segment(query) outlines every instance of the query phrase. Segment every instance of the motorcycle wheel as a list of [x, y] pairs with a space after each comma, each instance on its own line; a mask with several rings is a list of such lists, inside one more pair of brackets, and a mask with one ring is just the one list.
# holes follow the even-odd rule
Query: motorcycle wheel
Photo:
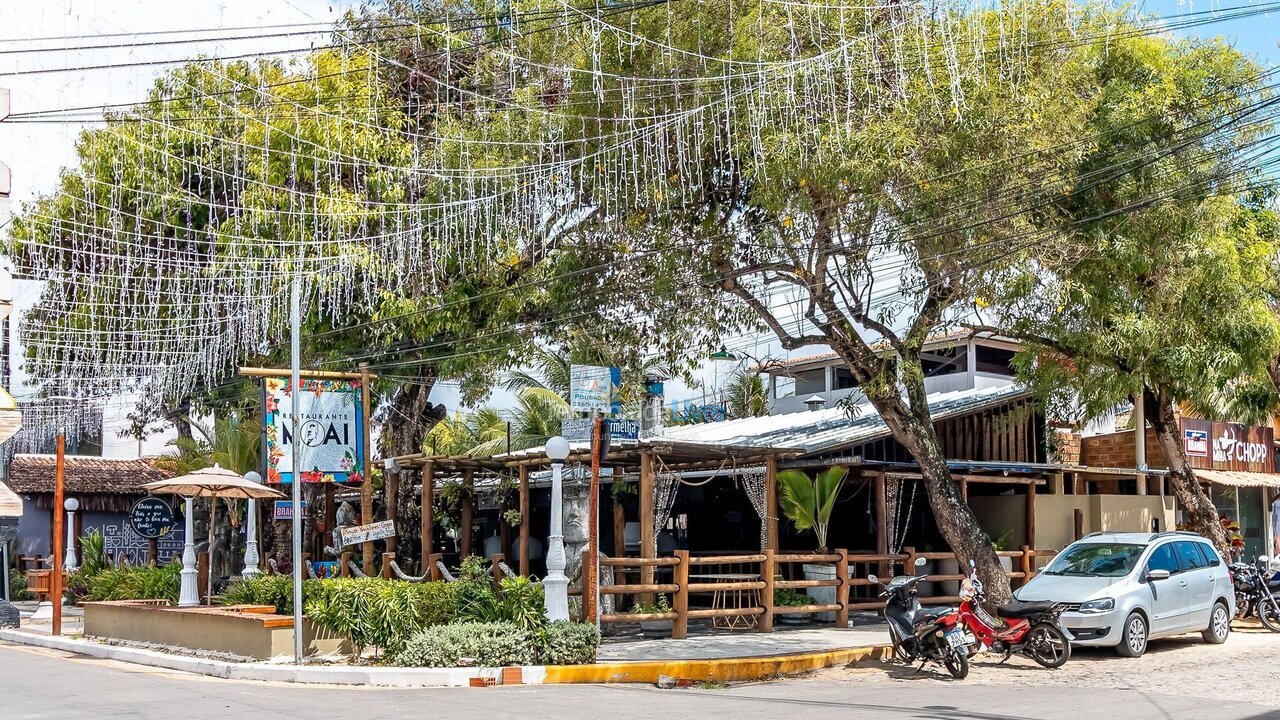
[[1258, 601], [1256, 607], [1256, 613], [1264, 626], [1271, 632], [1280, 633], [1280, 604], [1274, 596], [1266, 596]]
[[1237, 592], [1236, 597], [1236, 619], [1246, 619], [1250, 614], [1250, 602], [1248, 597], [1246, 594]]
[[1062, 631], [1057, 626], [1047, 623], [1040, 623], [1033, 627], [1024, 641], [1024, 653], [1040, 665], [1047, 668], [1058, 668], [1067, 662], [1071, 654], [1070, 642]]
[[953, 648], [948, 647], [943, 649], [942, 653], [943, 663], [954, 679], [964, 679], [968, 675], [970, 666], [967, 654], [960, 652]]

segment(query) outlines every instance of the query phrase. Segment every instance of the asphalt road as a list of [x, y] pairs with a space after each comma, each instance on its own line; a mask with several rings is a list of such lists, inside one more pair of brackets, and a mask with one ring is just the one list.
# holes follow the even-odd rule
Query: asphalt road
[[1166, 720], [1280, 718], [1279, 708], [1229, 702], [1227, 698], [1162, 696], [1137, 691], [1025, 686], [990, 686], [939, 679], [893, 684], [871, 680], [851, 682], [783, 681], [710, 688], [667, 690], [636, 686], [543, 686], [418, 690], [305, 686], [220, 680], [0, 643], [0, 717], [4, 720], [62, 720], [69, 718], [149, 720], [278, 720], [329, 720], [419, 717], [428, 718], [548, 718], [574, 720], [731, 717], [736, 720], [908, 718], [1003, 720], [1161, 719]]

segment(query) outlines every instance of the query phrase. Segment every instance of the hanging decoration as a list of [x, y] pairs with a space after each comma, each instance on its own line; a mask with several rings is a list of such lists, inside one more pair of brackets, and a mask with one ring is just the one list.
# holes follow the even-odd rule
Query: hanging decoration
[[738, 476], [747, 495], [760, 520], [760, 547], [762, 551], [768, 547], [768, 509], [765, 484], [766, 470], [763, 466], [755, 468], [743, 468], [738, 470]]

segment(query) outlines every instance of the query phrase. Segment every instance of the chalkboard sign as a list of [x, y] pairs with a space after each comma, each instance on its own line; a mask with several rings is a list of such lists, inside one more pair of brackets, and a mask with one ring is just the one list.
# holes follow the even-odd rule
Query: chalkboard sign
[[130, 522], [134, 530], [143, 537], [151, 539], [160, 538], [170, 533], [175, 523], [173, 511], [167, 503], [158, 498], [145, 498], [138, 501], [130, 511]]

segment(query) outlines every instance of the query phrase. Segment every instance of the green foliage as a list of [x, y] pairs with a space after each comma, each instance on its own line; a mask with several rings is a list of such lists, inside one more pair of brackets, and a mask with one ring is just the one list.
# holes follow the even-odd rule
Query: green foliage
[[792, 589], [774, 589], [774, 606], [791, 607], [796, 607], [814, 604], [813, 598], [805, 594]]
[[656, 595], [654, 602], [650, 603], [640, 602], [636, 602], [632, 609], [632, 613], [637, 614], [652, 614], [667, 613], [672, 611], [670, 603], [666, 595], [660, 593]]
[[25, 574], [17, 567], [13, 567], [9, 569], [9, 580], [10, 596], [13, 601], [21, 601], [32, 600], [36, 597], [27, 590], [27, 579]]
[[93, 577], [103, 570], [105, 559], [104, 552], [105, 542], [103, 536], [97, 531], [81, 537], [82, 558], [79, 573], [89, 577]]
[[499, 592], [495, 592], [486, 584], [466, 589], [461, 596], [458, 609], [458, 618], [464, 621], [492, 623], [497, 622], [509, 622], [525, 630], [536, 631], [546, 624], [544, 593], [542, 585], [522, 576], [502, 578]]
[[83, 599], [90, 601], [106, 601], [156, 599], [168, 600], [171, 604], [177, 602], [180, 589], [180, 579], [181, 563], [174, 562], [162, 566], [148, 565], [133, 567], [109, 567], [86, 579], [86, 591]]
[[844, 467], [832, 467], [821, 472], [812, 480], [803, 472], [795, 470], [781, 471], [777, 476], [780, 492], [779, 497], [784, 513], [800, 531], [811, 530], [816, 534], [819, 550], [826, 550], [827, 531], [835, 503], [847, 472]]
[[428, 628], [412, 637], [393, 657], [395, 664], [411, 667], [456, 667], [463, 664], [490, 667], [529, 665], [537, 663], [537, 635], [513, 623], [462, 622]]
[[595, 661], [596, 653], [600, 640], [599, 630], [592, 624], [561, 621], [548, 623], [541, 633], [541, 649], [539, 655], [539, 663], [545, 665], [567, 665], [590, 664]]
[[534, 632], [511, 622], [461, 622], [429, 628], [414, 636], [393, 658], [397, 665], [416, 667], [455, 667], [463, 664], [486, 667], [540, 664], [568, 665], [593, 663], [600, 638], [599, 632], [593, 625], [569, 622], [553, 622]]
[[768, 389], [761, 374], [740, 369], [729, 380], [723, 392], [726, 410], [731, 418], [757, 417], [769, 414], [769, 402]]

